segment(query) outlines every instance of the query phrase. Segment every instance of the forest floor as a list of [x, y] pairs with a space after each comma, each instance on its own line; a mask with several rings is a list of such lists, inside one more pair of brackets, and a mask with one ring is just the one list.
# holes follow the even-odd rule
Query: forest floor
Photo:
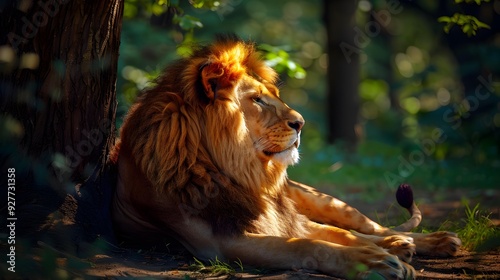
[[[214, 272], [208, 268], [203, 270], [188, 264], [193, 262], [192, 256], [175, 256], [149, 252], [141, 254], [128, 252], [114, 255], [98, 255], [91, 259], [93, 267], [86, 271], [84, 278], [93, 277], [104, 279], [139, 278], [160, 279], [261, 279], [266, 280], [289, 279], [329, 279], [336, 280], [341, 278], [328, 276], [305, 270], [289, 271], [259, 271], [245, 268], [242, 272], [237, 266], [231, 273]], [[415, 256], [411, 263], [417, 272], [417, 279], [500, 279], [500, 249], [496, 248], [487, 252], [473, 253], [462, 250], [457, 256], [450, 258], [432, 258]]]
[[[126, 278], [157, 279], [327, 279], [339, 279], [305, 270], [290, 271], [274, 270], [258, 270], [246, 267], [242, 270], [236, 264], [231, 271], [214, 271], [213, 267], [203, 267], [195, 262], [194, 257], [182, 249], [169, 245], [165, 247], [146, 250], [128, 249], [113, 247], [86, 259], [79, 259], [51, 249], [56, 254], [44, 252], [35, 257], [35, 267], [13, 279], [47, 279], [42, 271], [47, 271], [47, 254], [56, 260], [51, 270], [50, 279], [122, 279]], [[436, 229], [448, 223], [460, 223], [465, 217], [464, 197], [472, 208], [479, 202], [484, 213], [491, 213], [489, 217], [493, 226], [500, 227], [500, 190], [482, 190], [460, 189], [456, 190], [415, 191], [415, 196], [424, 217], [421, 226], [426, 229]], [[425, 257], [416, 255], [411, 263], [416, 270], [418, 279], [500, 279], [500, 248], [497, 244], [481, 252], [470, 252], [462, 249], [457, 256], [446, 258]], [[363, 191], [352, 188], [350, 192], [346, 193], [340, 198], [361, 211], [374, 220], [385, 225], [395, 225], [401, 223], [403, 214], [395, 202], [394, 194], [388, 193], [375, 199], [367, 198]], [[26, 270], [20, 264], [17, 270]], [[36, 272], [39, 268], [42, 273]]]

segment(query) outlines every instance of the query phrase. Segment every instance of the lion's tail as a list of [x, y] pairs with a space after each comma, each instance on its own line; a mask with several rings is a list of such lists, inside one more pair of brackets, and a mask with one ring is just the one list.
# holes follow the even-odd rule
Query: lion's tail
[[411, 188], [408, 184], [401, 184], [398, 188], [396, 195], [397, 200], [399, 204], [403, 207], [407, 209], [411, 216], [407, 221], [400, 225], [394, 228], [394, 230], [403, 232], [407, 232], [413, 229], [419, 225], [422, 219], [422, 215], [421, 212], [415, 203], [413, 199], [413, 192]]

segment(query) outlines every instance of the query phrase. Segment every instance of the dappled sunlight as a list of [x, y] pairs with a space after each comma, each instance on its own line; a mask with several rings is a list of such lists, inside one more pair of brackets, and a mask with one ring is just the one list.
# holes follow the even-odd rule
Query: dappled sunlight
[[442, 87], [440, 88], [439, 88], [436, 94], [437, 96], [438, 103], [442, 106], [448, 105], [450, 101], [451, 98], [450, 93], [448, 90], [448, 89]]
[[8, 65], [12, 63], [13, 63], [16, 58], [15, 54], [14, 49], [7, 45], [4, 45], [0, 46], [0, 62]]
[[33, 53], [26, 53], [21, 56], [20, 64], [19, 68], [22, 69], [29, 69], [34, 70], [38, 68], [39, 64], [39, 57], [37, 54]]
[[401, 105], [407, 112], [411, 114], [414, 114], [418, 113], [421, 107], [420, 99], [419, 99], [415, 97], [409, 97], [402, 100], [401, 101]]
[[413, 76], [414, 75], [414, 71], [412, 63], [409, 61], [408, 56], [404, 53], [397, 53], [395, 57], [395, 62], [398, 68], [400, 74], [404, 77], [409, 78]]

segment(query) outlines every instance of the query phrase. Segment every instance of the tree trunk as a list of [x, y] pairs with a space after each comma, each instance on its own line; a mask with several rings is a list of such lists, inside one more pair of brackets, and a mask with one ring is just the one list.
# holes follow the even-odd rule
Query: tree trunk
[[[19, 217], [18, 233], [27, 234], [44, 227], [48, 213], [59, 208], [58, 214], [63, 221], [66, 217], [74, 224], [82, 208], [77, 206], [80, 200], [88, 202], [80, 187], [80, 196], [65, 197], [65, 193], [74, 193], [74, 186], [85, 181], [97, 167], [103, 167], [109, 150], [115, 139], [115, 126], [117, 65], [123, 9], [123, 1], [116, 0], [106, 1], [93, 0], [81, 1], [55, 0], [41, 1], [7, 1], [0, 8], [2, 12], [0, 23], [0, 88], [2, 93], [0, 107], [2, 113], [0, 121], [6, 128], [0, 139], [2, 146], [0, 157], [3, 163], [2, 170], [15, 167], [16, 177], [17, 214], [25, 216], [23, 220]], [[87, 196], [99, 198], [103, 192], [101, 182], [96, 179], [84, 186]], [[104, 199], [96, 199], [93, 209], [100, 209]]]
[[356, 128], [358, 122], [359, 100], [358, 92], [359, 78], [359, 56], [363, 44], [362, 39], [355, 29], [355, 13], [357, 6], [357, 1], [348, 0], [340, 1], [332, 1], [324, 0], [325, 19], [325, 23], [327, 31], [328, 43], [328, 53], [329, 57], [327, 78], [328, 76], [329, 89], [327, 103], [327, 111], [329, 124], [328, 129], [328, 141], [333, 142], [339, 140], [343, 141], [350, 145], [354, 145], [358, 139]]

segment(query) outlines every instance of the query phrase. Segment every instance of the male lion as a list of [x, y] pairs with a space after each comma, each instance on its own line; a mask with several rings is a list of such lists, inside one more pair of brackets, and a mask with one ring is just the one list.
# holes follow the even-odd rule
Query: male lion
[[[261, 60], [253, 44], [231, 36], [217, 38], [213, 44], [195, 49], [192, 55], [170, 65], [157, 81], [157, 85], [145, 91], [131, 108], [121, 129], [120, 141], [116, 145], [110, 158], [118, 167], [119, 176], [112, 211], [115, 229], [121, 238], [138, 242], [158, 240], [167, 236], [174, 237], [199, 259], [240, 260], [244, 264], [253, 266], [286, 269], [306, 268], [341, 277], [355, 274], [358, 279], [374, 273], [388, 279], [412, 279], [417, 274], [408, 263], [415, 252], [442, 256], [455, 255], [461, 241], [452, 233], [443, 232], [424, 234], [394, 231], [372, 221], [350, 206], [311, 187], [288, 180], [286, 167], [298, 161], [299, 136], [305, 120], [281, 100], [276, 86], [277, 74]], [[417, 225], [422, 216], [413, 203], [413, 218], [398, 228], [403, 231], [408, 231]], [[359, 264], [364, 264], [368, 270], [355, 272]]]

